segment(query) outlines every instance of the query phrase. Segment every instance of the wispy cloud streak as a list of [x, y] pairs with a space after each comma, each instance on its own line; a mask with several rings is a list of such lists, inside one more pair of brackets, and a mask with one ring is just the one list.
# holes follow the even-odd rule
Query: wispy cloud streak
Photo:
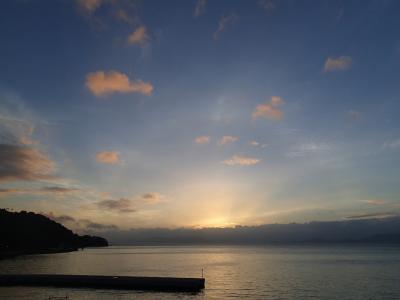
[[236, 21], [238, 17], [234, 14], [232, 12], [231, 14], [222, 16], [219, 21], [218, 28], [214, 33], [213, 36], [214, 39], [217, 40], [219, 39], [222, 33], [226, 31], [228, 27], [232, 26]]
[[328, 57], [324, 65], [324, 72], [343, 71], [344, 71], [350, 68], [353, 62], [351, 57], [347, 56], [341, 56], [336, 58]]
[[243, 166], [249, 166], [258, 164], [261, 160], [257, 158], [251, 157], [244, 155], [237, 154], [228, 159], [224, 160], [222, 163], [229, 166], [234, 166], [238, 165]]
[[238, 142], [239, 138], [235, 136], [224, 136], [219, 140], [218, 144], [221, 146], [236, 142], [237, 140]]
[[194, 13], [194, 17], [196, 17], [196, 18], [204, 14], [206, 9], [206, 5], [207, 1], [205, 0], [198, 0], [196, 4]]

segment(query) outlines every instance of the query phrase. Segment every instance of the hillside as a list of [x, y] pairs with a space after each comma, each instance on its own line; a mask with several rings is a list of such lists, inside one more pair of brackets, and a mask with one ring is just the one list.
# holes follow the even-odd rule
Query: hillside
[[4, 209], [0, 209], [0, 254], [11, 253], [41, 253], [71, 251], [92, 246], [108, 246], [107, 240], [103, 238], [94, 236], [80, 236], [74, 233], [62, 225], [40, 214], [25, 211], [17, 212], [11, 212]]

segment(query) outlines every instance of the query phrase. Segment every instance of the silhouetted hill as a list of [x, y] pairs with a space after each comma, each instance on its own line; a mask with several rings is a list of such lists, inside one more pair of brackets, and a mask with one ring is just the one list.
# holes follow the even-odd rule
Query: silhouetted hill
[[55, 252], [70, 251], [91, 246], [108, 246], [107, 240], [103, 238], [95, 236], [80, 236], [74, 233], [62, 225], [42, 215], [30, 212], [23, 211], [19, 212], [11, 212], [4, 209], [0, 209], [0, 253], [36, 253]]

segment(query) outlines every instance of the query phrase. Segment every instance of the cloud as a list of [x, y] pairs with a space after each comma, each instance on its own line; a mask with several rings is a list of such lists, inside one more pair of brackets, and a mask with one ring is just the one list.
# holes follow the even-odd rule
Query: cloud
[[384, 142], [383, 146], [381, 147], [384, 149], [393, 149], [400, 148], [400, 137], [399, 139], [391, 140], [393, 141], [388, 141]]
[[370, 199], [366, 200], [360, 200], [363, 202], [367, 204], [376, 206], [383, 205], [387, 204], [388, 202], [386, 200], [382, 199]]
[[262, 144], [255, 140], [254, 140], [250, 142], [250, 145], [256, 147], [265, 148], [269, 145], [265, 144]]
[[121, 213], [129, 213], [136, 212], [140, 207], [148, 205], [154, 205], [164, 201], [164, 196], [159, 193], [155, 192], [149, 192], [133, 198], [106, 199], [96, 203], [98, 208], [103, 209], [109, 210]]
[[48, 187], [44, 187], [40, 189], [40, 190], [44, 192], [57, 193], [62, 194], [78, 191], [81, 189], [73, 188], [68, 188], [56, 186], [50, 186]]
[[77, 222], [77, 221], [74, 217], [67, 215], [56, 215], [52, 212], [46, 213], [41, 212], [40, 214], [41, 214], [56, 222], [62, 223], [63, 224], [71, 222]]
[[124, 198], [119, 198], [121, 199], [116, 199], [104, 200], [96, 203], [98, 207], [103, 209], [117, 211], [122, 213], [126, 213], [135, 212], [136, 210], [132, 208], [132, 202], [130, 199]]
[[0, 182], [8, 181], [21, 180], [33, 181], [38, 180], [47, 180], [53, 178], [51, 175], [55, 169], [55, 163], [44, 154], [37, 149], [25, 146], [6, 144], [0, 144]]
[[239, 140], [239, 138], [234, 136], [223, 136], [218, 143], [218, 144], [222, 146], [223, 145], [224, 145], [235, 142]]
[[[136, 1], [132, 0], [75, 0], [76, 5], [78, 9], [86, 19], [90, 21], [91, 25], [98, 30], [102, 30], [107, 29], [110, 25], [110, 17], [114, 19], [128, 24], [132, 24], [136, 22], [138, 18], [137, 16]], [[95, 13], [101, 9], [102, 11], [99, 13]]]
[[118, 230], [119, 228], [119, 227], [113, 224], [104, 224], [93, 222], [89, 220], [80, 220], [80, 222], [85, 224], [86, 229], [90, 230], [103, 231], [114, 230]]
[[334, 58], [328, 57], [326, 61], [325, 62], [324, 68], [324, 72], [341, 71], [342, 71], [346, 70], [350, 68], [352, 64], [352, 58], [348, 56], [339, 56], [341, 57]]
[[308, 142], [310, 143], [306, 143], [294, 146], [291, 150], [288, 155], [290, 157], [299, 157], [306, 156], [312, 154], [320, 154], [331, 150], [332, 147], [328, 144], [326, 143], [322, 143]]
[[55, 186], [51, 186], [49, 187], [45, 187], [34, 189], [8, 188], [0, 188], [0, 198], [3, 197], [11, 195], [40, 195], [51, 194], [60, 195], [62, 196], [68, 193], [79, 191], [79, 189], [73, 188], [68, 188]]
[[32, 139], [32, 135], [35, 128], [35, 126], [28, 121], [17, 118], [14, 118], [10, 116], [4, 115], [0, 111], [0, 143], [9, 144], [15, 144], [23, 146], [32, 146], [38, 143]]
[[120, 156], [119, 152], [115, 151], [101, 151], [96, 154], [96, 160], [98, 163], [109, 164], [118, 164], [120, 161]]
[[258, 164], [260, 161], [260, 159], [254, 158], [248, 156], [242, 155], [235, 155], [228, 159], [223, 161], [222, 163], [223, 163], [230, 166], [239, 165], [244, 166], [248, 166]]
[[198, 144], [208, 144], [210, 141], [210, 137], [208, 136], [199, 136], [195, 138], [195, 143]]
[[273, 0], [259, 0], [258, 3], [260, 6], [268, 12], [269, 12], [275, 9], [276, 6]]
[[0, 188], [0, 198], [4, 196], [7, 196], [11, 194], [19, 194], [21, 190], [14, 188]]
[[0, 91], [0, 182], [21, 180], [34, 181], [56, 179], [53, 175], [56, 168], [55, 163], [41, 149], [39, 141], [33, 138], [33, 133], [40, 133], [40, 127], [48, 123], [31, 112], [25, 102], [13, 93]]
[[353, 110], [349, 110], [347, 113], [348, 117], [353, 120], [357, 120], [360, 119], [362, 114], [361, 113], [361, 112]]
[[164, 197], [164, 196], [156, 192], [152, 192], [141, 195], [141, 198], [145, 204], [155, 204], [163, 201]]
[[380, 219], [362, 219], [335, 221], [314, 221], [306, 223], [272, 224], [268, 224], [252, 226], [219, 227], [187, 228], [132, 228], [128, 230], [122, 230], [109, 235], [110, 242], [115, 244], [136, 245], [169, 245], [173, 244], [180, 245], [196, 245], [201, 244], [218, 245], [230, 245], [234, 244], [243, 245], [269, 245], [277, 243], [287, 243], [312, 242], [319, 241], [323, 244], [330, 243], [343, 243], [344, 241], [361, 244], [368, 242], [372, 243], [393, 242], [398, 241], [398, 229], [400, 225], [400, 217]]
[[200, 16], [205, 13], [206, 7], [206, 2], [208, 1], [204, 0], [197, 0], [197, 1], [194, 13], [194, 17], [196, 17], [196, 18]]
[[148, 96], [152, 94], [153, 88], [152, 84], [144, 82], [141, 80], [130, 80], [126, 74], [115, 71], [110, 71], [106, 72], [102, 71], [96, 71], [98, 72], [89, 73], [86, 78], [86, 85], [89, 90], [96, 96], [104, 96], [113, 93], [140, 93]]
[[129, 44], [134, 44], [143, 46], [144, 45], [148, 42], [149, 38], [148, 33], [147, 35], [147, 30], [145, 26], [141, 26], [137, 28], [128, 36], [127, 40]]
[[[26, 110], [23, 103], [7, 103], [7, 95], [0, 95], [2, 101], [4, 100], [5, 107], [0, 106], [0, 143], [9, 144], [14, 144], [23, 146], [27, 146], [38, 145], [37, 141], [33, 140], [32, 136], [35, 130], [36, 126], [32, 116]], [[12, 112], [7, 110], [17, 110]]]
[[221, 34], [226, 31], [227, 28], [235, 23], [237, 19], [237, 16], [234, 14], [232, 13], [228, 15], [224, 15], [220, 18], [218, 26], [218, 29], [214, 32], [213, 37], [216, 40], [218, 40]]
[[86, 13], [90, 14], [94, 12], [95, 10], [99, 8], [103, 1], [101, 0], [76, 0], [76, 3], [79, 9]]
[[127, 11], [121, 8], [120, 8], [115, 11], [115, 18], [116, 18], [121, 21], [131, 24], [134, 22], [134, 18], [130, 15], [129, 15]]
[[77, 219], [69, 215], [64, 214], [58, 215], [57, 215], [52, 212], [45, 213], [41, 212], [39, 213], [43, 215], [56, 222], [60, 223], [69, 227], [74, 227], [74, 229], [81, 230], [94, 230], [98, 231], [111, 230], [115, 230], [119, 229], [117, 225], [111, 224], [103, 224], [94, 222], [88, 219]]
[[385, 218], [397, 216], [397, 214], [396, 213], [388, 212], [380, 212], [378, 213], [374, 213], [364, 214], [354, 215], [346, 217], [348, 219], [360, 219], [377, 218]]
[[252, 114], [253, 121], [254, 120], [260, 118], [262, 118], [278, 120], [282, 119], [283, 115], [283, 111], [280, 109], [280, 105], [281, 106], [285, 103], [281, 97], [276, 96], [272, 96], [269, 101], [267, 101], [263, 103], [257, 105], [255, 110]]

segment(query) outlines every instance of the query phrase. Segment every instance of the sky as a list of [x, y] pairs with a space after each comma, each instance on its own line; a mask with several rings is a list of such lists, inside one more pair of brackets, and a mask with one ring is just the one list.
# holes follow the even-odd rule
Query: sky
[[161, 1], [95, 0], [59, 1], [7, 0], [0, 3], [0, 207], [16, 210], [27, 210], [42, 213], [76, 230], [95, 230], [170, 227], [194, 228], [337, 220], [399, 215], [400, 209], [400, 1], [393, 1], [199, 0]]

